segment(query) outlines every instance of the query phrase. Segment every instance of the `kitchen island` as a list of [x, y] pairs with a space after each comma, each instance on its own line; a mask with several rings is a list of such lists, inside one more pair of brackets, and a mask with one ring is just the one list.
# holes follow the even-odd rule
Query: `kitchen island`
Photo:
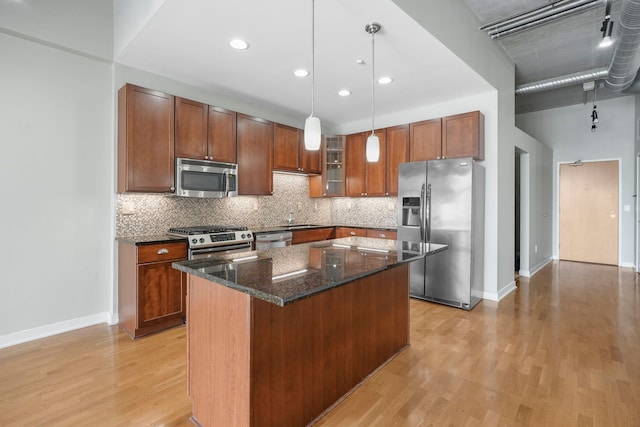
[[202, 426], [304, 426], [314, 421], [373, 372], [409, 344], [409, 314], [408, 263], [448, 248], [444, 245], [411, 243], [367, 238], [345, 238], [268, 250], [228, 254], [213, 258], [173, 263], [174, 268], [188, 273], [187, 319], [188, 359], [188, 392], [193, 401], [192, 422]]

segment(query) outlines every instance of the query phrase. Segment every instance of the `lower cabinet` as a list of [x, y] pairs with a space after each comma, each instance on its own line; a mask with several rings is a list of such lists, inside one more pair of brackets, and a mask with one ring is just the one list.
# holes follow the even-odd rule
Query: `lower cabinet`
[[172, 262], [187, 259], [187, 250], [185, 242], [180, 242], [141, 244], [137, 245], [119, 241], [118, 250], [118, 313], [120, 325], [132, 338], [136, 338], [165, 329], [182, 324], [186, 316], [186, 274], [172, 268]]
[[292, 244], [296, 244], [303, 243], [326, 240], [335, 238], [335, 234], [334, 227], [328, 227], [326, 228], [320, 228], [305, 230], [299, 230], [293, 231], [292, 236]]

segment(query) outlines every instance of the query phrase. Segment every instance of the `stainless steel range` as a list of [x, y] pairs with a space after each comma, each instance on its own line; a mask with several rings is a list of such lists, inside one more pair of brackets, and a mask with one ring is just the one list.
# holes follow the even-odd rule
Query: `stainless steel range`
[[219, 225], [213, 225], [209, 226], [181, 227], [170, 228], [168, 234], [174, 236], [187, 237], [188, 245], [188, 260], [209, 257], [223, 253], [250, 251], [252, 247], [252, 243], [254, 239], [253, 233], [245, 227], [239, 227]]

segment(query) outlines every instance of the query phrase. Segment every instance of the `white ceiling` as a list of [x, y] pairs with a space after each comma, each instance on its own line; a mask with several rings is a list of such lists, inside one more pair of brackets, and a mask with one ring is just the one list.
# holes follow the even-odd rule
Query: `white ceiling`
[[[117, 62], [249, 102], [253, 102], [304, 119], [311, 111], [311, 77], [297, 79], [292, 73], [297, 67], [311, 69], [311, 0], [166, 0], [117, 58]], [[393, 77], [394, 82], [386, 86], [376, 85], [376, 117], [494, 90], [491, 86], [400, 9], [390, 0], [315, 0], [316, 45], [315, 66], [315, 114], [329, 127], [366, 120], [371, 117], [371, 37], [363, 28], [371, 21], [379, 22], [383, 27], [376, 35], [375, 65], [376, 77], [386, 75]], [[244, 38], [251, 45], [247, 51], [236, 51], [227, 46], [230, 39]], [[351, 90], [352, 96], [338, 97], [337, 91], [344, 88]], [[364, 59], [365, 65], [356, 64], [357, 59]]]

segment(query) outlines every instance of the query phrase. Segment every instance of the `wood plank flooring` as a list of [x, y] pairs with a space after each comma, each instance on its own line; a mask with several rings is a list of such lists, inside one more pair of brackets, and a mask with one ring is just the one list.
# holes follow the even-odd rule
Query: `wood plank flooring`
[[[640, 426], [640, 287], [637, 274], [628, 268], [555, 261], [531, 279], [520, 278], [520, 287], [498, 304], [484, 300], [470, 312], [411, 299], [411, 346], [386, 365], [318, 422], [317, 426]], [[0, 350], [0, 426], [190, 426], [191, 402], [186, 393], [186, 345], [184, 326], [133, 341], [117, 327], [96, 326]]]

